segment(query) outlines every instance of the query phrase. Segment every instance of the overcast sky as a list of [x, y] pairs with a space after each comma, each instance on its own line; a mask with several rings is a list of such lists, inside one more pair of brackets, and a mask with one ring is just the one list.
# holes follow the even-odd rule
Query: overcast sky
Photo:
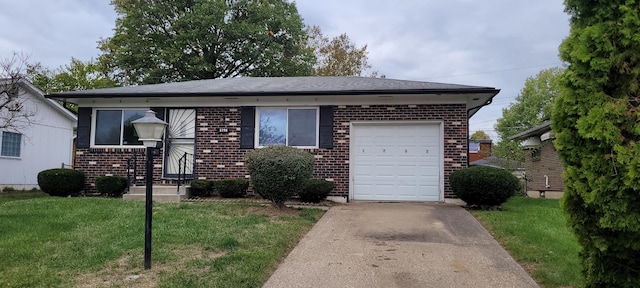
[[[527, 77], [535, 76], [540, 70], [563, 65], [558, 57], [558, 46], [568, 34], [569, 24], [562, 0], [539, 0], [535, 1], [515, 0], [455, 0], [441, 1], [407, 0], [398, 1], [366, 0], [297, 0], [297, 7], [306, 24], [319, 26], [326, 36], [336, 36], [344, 32], [358, 45], [368, 45], [369, 59], [373, 70], [394, 79], [440, 82], [494, 87], [502, 89], [491, 105], [483, 108], [470, 121], [470, 132], [484, 130], [497, 140], [494, 130], [495, 120], [501, 116], [502, 109], [510, 104], [519, 93]], [[100, 55], [95, 42], [112, 35], [116, 16], [109, 0], [0, 0], [0, 58], [8, 58], [14, 51], [30, 54], [30, 62], [40, 62], [47, 67], [54, 68], [68, 64], [72, 56], [85, 61]]]

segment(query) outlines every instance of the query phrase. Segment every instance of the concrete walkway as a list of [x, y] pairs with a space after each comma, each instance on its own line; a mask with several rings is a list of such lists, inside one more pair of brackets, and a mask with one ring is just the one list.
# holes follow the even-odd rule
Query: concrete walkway
[[467, 211], [457, 206], [441, 204], [409, 203], [355, 203], [331, 208], [288, 256], [263, 287], [444, 287], [539, 287], [536, 283]]

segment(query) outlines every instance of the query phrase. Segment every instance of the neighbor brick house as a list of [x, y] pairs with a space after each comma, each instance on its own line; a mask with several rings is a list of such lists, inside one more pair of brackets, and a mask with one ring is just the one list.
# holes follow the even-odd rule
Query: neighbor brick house
[[76, 167], [87, 172], [89, 190], [94, 189], [94, 179], [101, 175], [127, 175], [126, 163], [133, 153], [144, 152], [130, 122], [140, 117], [149, 109], [156, 111], [158, 117], [169, 123], [160, 155], [155, 160], [154, 181], [159, 184], [172, 184], [177, 174], [177, 158], [188, 153], [188, 177], [211, 179], [248, 177], [244, 161], [245, 154], [252, 149], [273, 145], [287, 145], [299, 147], [315, 156], [315, 177], [334, 181], [337, 185], [331, 196], [335, 199], [410, 201], [441, 201], [454, 196], [448, 183], [450, 172], [466, 167], [468, 162], [468, 119], [482, 107], [489, 104], [499, 90], [495, 88], [362, 77], [296, 77], [262, 78], [242, 77], [79, 91], [52, 94], [47, 97], [78, 104], [79, 110]]
[[563, 165], [553, 144], [555, 137], [550, 127], [551, 121], [546, 121], [514, 136], [510, 139], [523, 141], [522, 145], [525, 150], [525, 166], [527, 193], [530, 197], [560, 198], [565, 188], [562, 176], [564, 169]]
[[469, 139], [469, 162], [474, 162], [491, 156], [492, 146], [492, 139]]

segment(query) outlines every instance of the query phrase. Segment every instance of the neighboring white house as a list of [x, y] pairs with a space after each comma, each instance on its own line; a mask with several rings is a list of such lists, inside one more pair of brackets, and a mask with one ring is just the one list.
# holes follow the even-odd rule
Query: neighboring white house
[[77, 117], [54, 100], [45, 98], [42, 91], [26, 80], [19, 80], [24, 99], [23, 106], [26, 111], [36, 112], [29, 124], [23, 123], [22, 127], [13, 131], [0, 128], [0, 188], [9, 186], [18, 189], [30, 189], [37, 186], [37, 176], [40, 171], [52, 168], [68, 167], [72, 164], [74, 129], [77, 125]]

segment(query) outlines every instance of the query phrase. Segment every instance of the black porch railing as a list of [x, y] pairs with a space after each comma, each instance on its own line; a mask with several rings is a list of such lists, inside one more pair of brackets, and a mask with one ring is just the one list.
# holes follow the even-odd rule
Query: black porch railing
[[[176, 193], [180, 195], [180, 185], [186, 185], [187, 175], [191, 178], [195, 177], [194, 164], [194, 155], [185, 152], [178, 160], [178, 168], [177, 189]], [[187, 166], [187, 162], [191, 164], [191, 167]], [[187, 174], [187, 170], [191, 170], [189, 174]]]
[[142, 153], [133, 152], [131, 157], [127, 159], [127, 194], [130, 190], [131, 185], [136, 186], [137, 184], [138, 168], [137, 170], [138, 162], [138, 154], [140, 154], [141, 162], [141, 163], [145, 163], [145, 153], [140, 152]]

